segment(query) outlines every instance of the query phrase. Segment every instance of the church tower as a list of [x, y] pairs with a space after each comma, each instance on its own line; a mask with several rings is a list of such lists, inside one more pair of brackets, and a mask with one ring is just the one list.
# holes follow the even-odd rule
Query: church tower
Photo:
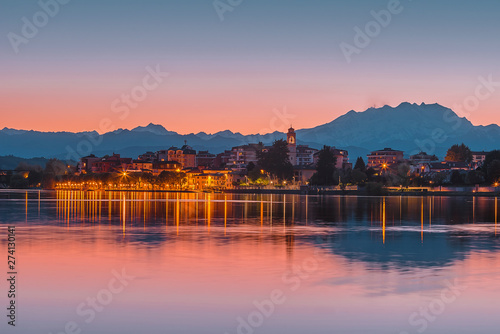
[[293, 166], [297, 165], [297, 152], [296, 135], [295, 130], [291, 126], [288, 130], [287, 137], [287, 141], [289, 152], [289, 159]]

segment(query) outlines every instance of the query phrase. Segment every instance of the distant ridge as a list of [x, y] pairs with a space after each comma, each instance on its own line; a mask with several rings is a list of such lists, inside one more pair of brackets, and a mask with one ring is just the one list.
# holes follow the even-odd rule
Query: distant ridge
[[[313, 128], [297, 130], [298, 143], [320, 148], [324, 145], [335, 146], [349, 150], [351, 161], [358, 156], [365, 156], [369, 151], [387, 147], [402, 150], [408, 155], [423, 150], [430, 154], [435, 154], [442, 158], [451, 145], [464, 142], [474, 150], [491, 150], [500, 148], [500, 129], [499, 125], [475, 126], [465, 118], [461, 118], [450, 109], [438, 104], [413, 104], [405, 102], [396, 107], [384, 106], [380, 108], [370, 108], [362, 112], [350, 111], [330, 122]], [[162, 125], [150, 123], [146, 126], [140, 126], [130, 130], [118, 130], [100, 135], [96, 131], [75, 133], [69, 132], [43, 132], [3, 128], [0, 132], [0, 155], [13, 155], [25, 158], [39, 157], [52, 158], [67, 158], [67, 146], [76, 151], [78, 147], [87, 149], [83, 153], [89, 153], [89, 146], [80, 144], [92, 137], [98, 144], [90, 146], [93, 154], [100, 155], [114, 153], [134, 157], [146, 151], [152, 151], [167, 148], [171, 146], [182, 146], [186, 140], [195, 150], [207, 150], [213, 153], [218, 153], [237, 145], [261, 141], [265, 144], [271, 144], [274, 140], [287, 137], [284, 133], [277, 132], [260, 135], [244, 135], [227, 130], [209, 134], [203, 132], [184, 135], [168, 130]]]

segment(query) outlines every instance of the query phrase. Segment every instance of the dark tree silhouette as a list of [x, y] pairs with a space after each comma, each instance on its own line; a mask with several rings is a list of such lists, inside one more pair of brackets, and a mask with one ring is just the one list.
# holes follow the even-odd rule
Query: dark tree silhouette
[[468, 163], [472, 162], [473, 156], [472, 158], [472, 153], [469, 147], [462, 143], [461, 145], [454, 145], [449, 149], [445, 158], [446, 161], [457, 162], [464, 162]]
[[293, 167], [290, 161], [288, 155], [289, 152], [286, 140], [281, 139], [275, 141], [270, 149], [266, 152], [258, 152], [259, 160], [258, 165], [267, 172], [280, 180], [288, 180], [292, 179], [293, 175]]
[[365, 172], [366, 168], [366, 165], [362, 157], [358, 157], [355, 164], [354, 169], [357, 170], [362, 171], [360, 172]]
[[335, 169], [336, 162], [336, 158], [331, 150], [330, 146], [324, 146], [322, 150], [319, 153], [318, 161], [316, 169], [317, 171], [313, 176], [310, 183], [317, 185], [331, 185], [335, 184], [334, 175], [336, 168]]
[[500, 152], [499, 150], [495, 150], [487, 154], [487, 155], [484, 163], [481, 169], [486, 175], [486, 177], [487, 181], [491, 183], [498, 182], [500, 178], [500, 169], [499, 165], [500, 159]]

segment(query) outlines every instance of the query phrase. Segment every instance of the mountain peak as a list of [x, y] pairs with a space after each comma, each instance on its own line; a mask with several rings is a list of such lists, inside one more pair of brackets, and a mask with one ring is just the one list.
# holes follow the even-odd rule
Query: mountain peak
[[25, 133], [29, 130], [19, 130], [11, 128], [5, 127], [0, 131], [1, 132], [10, 135], [12, 135]]
[[159, 135], [164, 135], [173, 134], [173, 132], [169, 131], [159, 124], [150, 123], [146, 126], [139, 126], [131, 130], [131, 131], [136, 132], [148, 132]]

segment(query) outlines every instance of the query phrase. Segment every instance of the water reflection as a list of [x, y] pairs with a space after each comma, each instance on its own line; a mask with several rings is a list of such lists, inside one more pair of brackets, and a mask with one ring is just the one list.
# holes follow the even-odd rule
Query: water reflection
[[[216, 238], [253, 238], [259, 236], [284, 237], [283, 242], [287, 255], [292, 256], [295, 243], [308, 243], [354, 260], [405, 269], [417, 266], [443, 266], [465, 258], [473, 249], [497, 250], [498, 198], [430, 197], [365, 197], [319, 196], [243, 194], [120, 192], [78, 191], [62, 190], [54, 193], [42, 192], [11, 193], [1, 196], [13, 203], [22, 197], [24, 201], [24, 222], [29, 223], [50, 220], [51, 224], [63, 225], [67, 228], [78, 226], [106, 227], [111, 230], [120, 227], [122, 242], [144, 242], [170, 239], [165, 234], [174, 233], [178, 237], [191, 233], [193, 226], [197, 232], [203, 231], [202, 237], [212, 234]], [[32, 205], [37, 204], [36, 216]], [[142, 228], [143, 234], [138, 234], [137, 229]]]

